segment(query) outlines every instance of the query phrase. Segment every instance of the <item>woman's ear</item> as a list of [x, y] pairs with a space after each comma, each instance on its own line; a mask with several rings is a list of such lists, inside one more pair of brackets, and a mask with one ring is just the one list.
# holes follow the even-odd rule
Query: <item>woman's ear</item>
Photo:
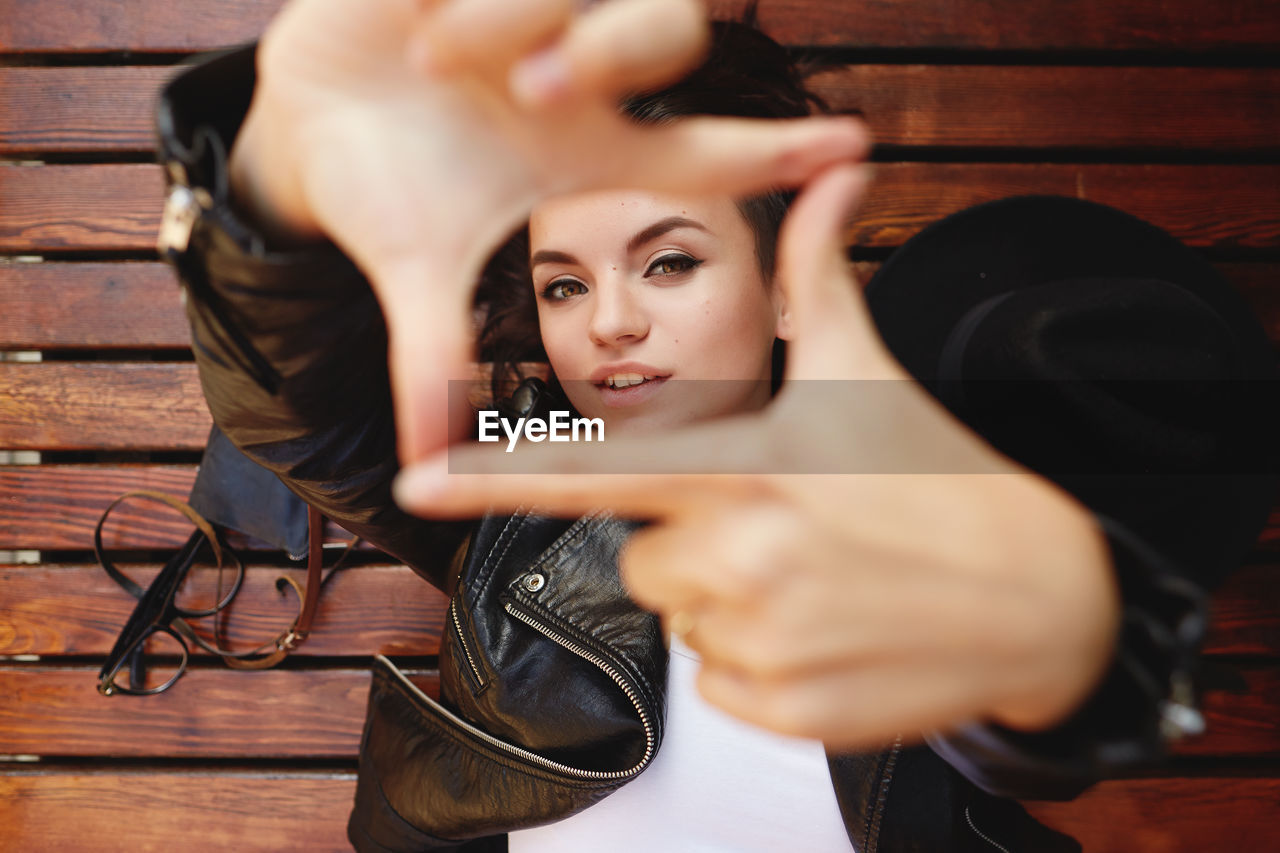
[[784, 341], [792, 339], [793, 331], [789, 304], [783, 289], [776, 275], [771, 282], [776, 321], [775, 328], [775, 337]]

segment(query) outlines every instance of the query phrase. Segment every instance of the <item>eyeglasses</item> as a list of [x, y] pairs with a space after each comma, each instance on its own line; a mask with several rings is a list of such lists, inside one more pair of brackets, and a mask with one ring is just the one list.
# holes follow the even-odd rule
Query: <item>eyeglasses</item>
[[[119, 497], [106, 508], [94, 531], [94, 547], [96, 558], [111, 578], [139, 600], [99, 672], [98, 691], [103, 694], [155, 695], [168, 689], [185, 673], [190, 657], [190, 643], [221, 658], [233, 668], [268, 668], [284, 658], [305, 635], [310, 613], [303, 620], [308, 602], [314, 611], [314, 598], [343, 563], [358, 540], [353, 541], [323, 579], [319, 580], [319, 513], [314, 513], [312, 558], [308, 567], [308, 584], [317, 587], [310, 602], [301, 587], [289, 576], [281, 576], [275, 585], [282, 592], [286, 583], [298, 594], [299, 611], [290, 626], [272, 641], [246, 652], [232, 652], [221, 645], [221, 620], [215, 620], [213, 644], [198, 634], [187, 620], [217, 616], [232, 602], [244, 582], [245, 566], [239, 555], [224, 542], [215, 527], [184, 503], [160, 492], [133, 491]], [[107, 557], [102, 542], [102, 530], [109, 513], [124, 500], [133, 498], [158, 502], [180, 512], [197, 527], [184, 545], [173, 555], [148, 587], [144, 588], [123, 574]], [[218, 588], [212, 608], [188, 608], [177, 604], [177, 597], [193, 566], [211, 554], [217, 564]], [[175, 671], [157, 686], [147, 687], [146, 641], [160, 634], [173, 640], [166, 658], [178, 657]], [[228, 561], [236, 566], [236, 578], [224, 596], [221, 591], [223, 571]], [[122, 684], [120, 678], [127, 665], [128, 680]]]

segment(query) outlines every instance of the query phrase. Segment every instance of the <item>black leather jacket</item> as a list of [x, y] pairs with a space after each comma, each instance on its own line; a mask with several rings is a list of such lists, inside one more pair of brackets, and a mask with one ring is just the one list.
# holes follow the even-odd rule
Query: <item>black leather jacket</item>
[[[382, 315], [367, 285], [351, 262], [332, 246], [275, 252], [237, 215], [227, 194], [226, 156], [249, 102], [254, 80], [251, 47], [206, 60], [168, 85], [158, 111], [161, 154], [171, 184], [160, 251], [176, 266], [184, 286], [201, 380], [215, 421], [244, 451], [322, 511], [453, 594], [441, 654], [441, 701], [428, 699], [382, 658], [376, 660], [349, 839], [361, 851], [408, 851], [468, 843], [467, 849], [501, 849], [501, 833], [584, 809], [644, 769], [662, 742], [666, 657], [656, 618], [630, 604], [616, 576], [616, 553], [633, 524], [602, 514], [569, 521], [519, 515], [468, 524], [433, 523], [407, 516], [395, 506], [388, 489], [397, 469]], [[1008, 797], [1065, 798], [1116, 768], [1160, 754], [1159, 713], [1169, 680], [1203, 633], [1202, 601], [1154, 551], [1105, 518], [1128, 615], [1123, 651], [1101, 688], [1076, 716], [1052, 732], [1025, 735], [984, 725], [919, 744], [913, 734], [879, 752], [829, 757], [833, 781], [852, 844], [858, 851], [1076, 850], [1074, 842], [1035, 823]], [[1176, 625], [1179, 632], [1139, 632], [1158, 602], [1162, 625]], [[465, 560], [453, 559], [469, 534]]]

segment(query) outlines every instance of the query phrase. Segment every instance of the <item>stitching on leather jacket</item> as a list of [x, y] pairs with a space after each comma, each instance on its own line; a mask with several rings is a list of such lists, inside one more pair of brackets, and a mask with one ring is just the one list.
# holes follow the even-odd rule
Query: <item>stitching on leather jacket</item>
[[[493, 574], [514, 541], [516, 532], [526, 523], [528, 516], [516, 513], [509, 518], [486, 557], [480, 569], [468, 584], [473, 600], [478, 599], [484, 593]], [[499, 546], [502, 546], [501, 554], [497, 554]], [[515, 530], [511, 529], [515, 524]]]
[[547, 568], [553, 566], [560, 567], [556, 558], [561, 554], [572, 544], [577, 544], [584, 540], [587, 526], [596, 522], [605, 520], [611, 515], [604, 511], [595, 511], [584, 515], [579, 518], [556, 539], [546, 550], [541, 553], [529, 564], [528, 568]]

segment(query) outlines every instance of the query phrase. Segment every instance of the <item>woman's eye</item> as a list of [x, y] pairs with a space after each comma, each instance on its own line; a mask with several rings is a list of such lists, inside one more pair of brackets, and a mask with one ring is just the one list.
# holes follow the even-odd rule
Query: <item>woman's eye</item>
[[559, 279], [551, 282], [544, 288], [542, 294], [545, 299], [556, 301], [562, 300], [587, 292], [584, 283], [571, 279]]
[[688, 272], [703, 262], [683, 254], [670, 254], [656, 259], [646, 272], [646, 277], [657, 275], [662, 276], [670, 276]]

